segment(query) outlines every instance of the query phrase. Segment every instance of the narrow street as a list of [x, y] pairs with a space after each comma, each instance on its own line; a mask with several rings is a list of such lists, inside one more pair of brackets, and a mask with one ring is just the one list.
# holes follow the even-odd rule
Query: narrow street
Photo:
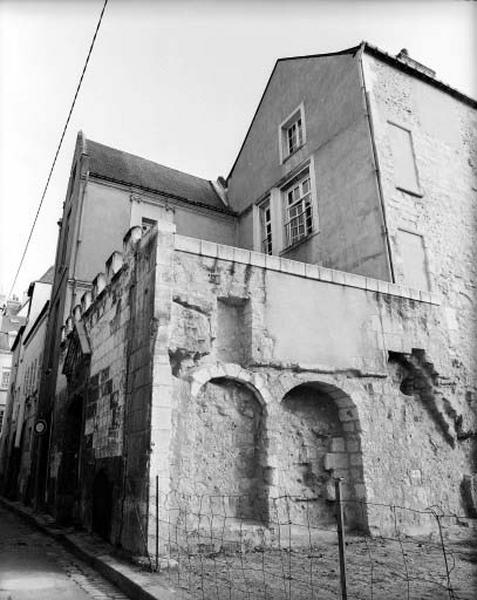
[[129, 600], [126, 596], [87, 565], [75, 557], [53, 539], [37, 530], [9, 511], [0, 506], [0, 600], [103, 600]]

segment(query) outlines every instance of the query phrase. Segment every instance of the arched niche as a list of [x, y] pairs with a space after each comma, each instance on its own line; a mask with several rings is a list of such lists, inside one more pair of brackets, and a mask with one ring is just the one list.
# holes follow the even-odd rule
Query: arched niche
[[317, 527], [332, 527], [335, 521], [335, 478], [342, 478], [342, 487], [346, 524], [349, 529], [367, 529], [367, 524], [361, 443], [361, 429], [358, 412], [349, 395], [331, 384], [315, 381], [304, 381], [288, 389], [281, 400], [282, 412], [279, 422], [281, 443], [275, 448], [276, 476], [276, 497], [284, 499], [275, 502], [278, 519], [283, 519], [285, 514], [290, 521], [298, 525]]
[[228, 523], [234, 520], [252, 524], [266, 524], [268, 520], [268, 494], [266, 480], [267, 437], [266, 432], [266, 408], [262, 397], [250, 383], [231, 376], [213, 377], [202, 384], [193, 397], [188, 416], [189, 435], [182, 447], [182, 456], [188, 459], [182, 461], [182, 478], [191, 482], [186, 490], [190, 495], [195, 510], [205, 514], [208, 519], [214, 519], [217, 527], [224, 518]]

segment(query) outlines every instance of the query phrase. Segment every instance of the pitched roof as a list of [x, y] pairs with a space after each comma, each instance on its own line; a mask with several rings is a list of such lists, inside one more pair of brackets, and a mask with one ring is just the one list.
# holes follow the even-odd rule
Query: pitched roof
[[53, 284], [54, 276], [54, 265], [51, 265], [47, 270], [39, 279], [38, 281], [42, 283], [44, 283]]
[[28, 290], [28, 295], [30, 298], [33, 292], [35, 283], [39, 282], [40, 283], [44, 283], [51, 284], [52, 286], [54, 279], [54, 265], [50, 266], [47, 270], [40, 278], [35, 280], [31, 282], [30, 283]]
[[436, 87], [474, 108], [477, 108], [477, 101], [469, 96], [428, 74], [421, 69], [413, 66], [400, 57], [395, 57], [363, 40], [359, 45], [339, 51], [307, 55], [300, 55], [281, 58], [277, 59], [270, 75], [243, 141], [235, 160], [227, 177], [227, 181], [231, 176], [237, 163], [239, 157], [244, 147], [258, 112], [276, 69], [279, 63], [287, 61], [321, 58], [340, 55], [349, 54], [355, 55], [361, 49], [371, 55], [375, 56], [383, 61]]
[[91, 176], [127, 185], [131, 185], [147, 191], [155, 192], [177, 200], [223, 212], [231, 212], [225, 205], [214, 189], [212, 182], [159, 164], [135, 155], [86, 139], [86, 152], [89, 157], [89, 171]]
[[[433, 86], [438, 88], [464, 103], [467, 104], [473, 108], [477, 108], [477, 101], [473, 98], [431, 75], [432, 70], [414, 60], [409, 62], [400, 55], [394, 56], [366, 42], [362, 42], [362, 46], [367, 53], [374, 56], [391, 65], [420, 79]], [[416, 65], [420, 65], [421, 68], [417, 68]]]

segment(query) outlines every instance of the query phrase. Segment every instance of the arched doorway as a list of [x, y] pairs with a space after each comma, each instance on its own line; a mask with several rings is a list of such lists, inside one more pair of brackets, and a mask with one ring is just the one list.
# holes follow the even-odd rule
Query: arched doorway
[[289, 520], [298, 525], [317, 527], [332, 527], [335, 522], [334, 479], [338, 477], [343, 479], [342, 487], [346, 524], [348, 528], [366, 528], [366, 517], [362, 505], [364, 485], [363, 478], [360, 432], [356, 409], [347, 395], [331, 385], [318, 382], [307, 382], [298, 385], [288, 391], [282, 399], [283, 415], [281, 420], [283, 431], [282, 443], [277, 447], [278, 485], [286, 500], [286, 507], [280, 506], [280, 513], [286, 512]]
[[112, 507], [112, 485], [105, 471], [101, 470], [96, 475], [93, 482], [93, 487], [92, 494], [93, 498], [92, 507], [92, 529], [104, 539], [109, 541], [111, 529]]

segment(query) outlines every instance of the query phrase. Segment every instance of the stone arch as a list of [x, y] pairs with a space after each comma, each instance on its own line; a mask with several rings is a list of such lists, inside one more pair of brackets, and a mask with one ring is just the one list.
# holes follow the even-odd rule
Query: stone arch
[[282, 398], [281, 411], [282, 443], [275, 449], [277, 470], [275, 478], [278, 496], [285, 494], [288, 498], [290, 518], [298, 524], [309, 524], [322, 527], [329, 525], [334, 521], [334, 478], [343, 478], [342, 489], [345, 505], [345, 517], [349, 528], [368, 530], [361, 438], [361, 425], [357, 406], [349, 394], [332, 383], [307, 377], [291, 377], [281, 383]]
[[220, 363], [199, 368], [191, 372], [191, 397], [196, 398], [200, 392], [203, 385], [212, 379], [230, 379], [241, 383], [253, 391], [262, 406], [266, 408], [271, 401], [271, 397], [266, 385], [264, 378], [259, 374], [248, 370], [235, 363]]
[[[260, 378], [236, 365], [225, 364], [203, 369], [192, 374], [192, 402], [190, 426], [195, 429], [191, 461], [194, 466], [195, 485], [202, 499], [202, 507], [225, 517], [228, 524], [235, 520], [262, 525], [268, 523], [268, 495], [267, 472], [268, 439], [266, 429], [268, 392]], [[201, 460], [204, 455], [207, 459]]]

